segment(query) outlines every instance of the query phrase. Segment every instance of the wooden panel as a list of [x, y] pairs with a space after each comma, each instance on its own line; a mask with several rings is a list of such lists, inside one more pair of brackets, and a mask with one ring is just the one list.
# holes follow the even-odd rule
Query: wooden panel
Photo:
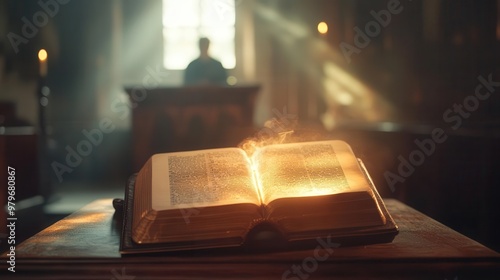
[[[244, 86], [242, 87], [191, 87], [146, 89], [140, 88], [126, 88], [133, 108], [132, 122], [133, 138], [133, 154], [134, 170], [138, 171], [151, 155], [155, 153], [223, 147], [227, 143], [226, 139], [231, 130], [241, 127], [252, 127], [254, 105], [259, 86]], [[251, 135], [242, 135], [243, 138]]]

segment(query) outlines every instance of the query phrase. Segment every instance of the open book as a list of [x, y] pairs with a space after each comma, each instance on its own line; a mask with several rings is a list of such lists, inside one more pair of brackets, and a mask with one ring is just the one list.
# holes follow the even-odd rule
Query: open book
[[247, 241], [252, 230], [264, 224], [270, 226], [287, 242], [313, 240], [318, 237], [337, 237], [339, 241], [354, 241], [363, 243], [390, 242], [397, 233], [397, 228], [385, 207], [363, 166], [346, 143], [341, 141], [319, 141], [265, 146], [257, 149], [251, 158], [240, 148], [228, 148], [157, 154], [151, 157], [137, 175], [129, 183], [125, 204], [124, 228], [121, 245], [121, 253], [147, 252], [220, 247], [240, 246]]

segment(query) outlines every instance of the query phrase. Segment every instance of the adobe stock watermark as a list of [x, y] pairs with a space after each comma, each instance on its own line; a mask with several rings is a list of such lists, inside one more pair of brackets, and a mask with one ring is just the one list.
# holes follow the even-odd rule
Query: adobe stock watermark
[[[116, 127], [111, 118], [102, 118], [98, 124], [98, 127], [90, 130], [82, 129], [82, 139], [74, 146], [67, 145], [65, 148], [66, 151], [65, 162], [61, 163], [57, 161], [52, 161], [51, 166], [59, 182], [63, 182], [63, 176], [67, 173], [72, 173], [76, 168], [82, 164], [83, 160], [91, 154], [95, 148], [102, 144], [105, 136], [115, 131]], [[136, 108], [139, 103], [147, 99], [147, 90], [153, 89], [158, 87], [164, 79], [170, 75], [162, 67], [157, 65], [156, 69], [148, 65], [145, 69], [147, 73], [142, 80], [142, 84], [133, 88], [129, 100], [124, 100], [125, 97], [116, 98], [110, 105], [110, 111], [118, 115], [119, 119], [124, 120], [129, 116], [131, 108]]]
[[229, 19], [228, 15], [233, 14], [236, 7], [240, 5], [242, 2], [242, 0], [211, 0], [211, 4], [217, 14], [220, 21], [225, 21]]
[[[179, 209], [186, 224], [187, 225], [191, 223], [191, 218], [196, 216], [200, 214], [203, 208], [206, 208], [203, 206], [204, 207], [195, 206], [198, 205], [195, 202], [191, 203], [184, 204], [183, 208]], [[203, 192], [204, 193], [197, 193], [196, 196], [190, 198], [194, 200], [194, 201], [201, 202], [209, 202], [214, 201], [214, 197], [209, 194], [211, 193], [207, 193]], [[219, 186], [216, 182], [221, 180], [217, 173], [212, 173], [213, 178], [212, 176], [211, 180], [215, 183], [213, 184]]]
[[348, 63], [352, 62], [351, 56], [354, 54], [358, 54], [365, 48], [370, 44], [372, 39], [380, 35], [382, 28], [386, 28], [390, 23], [394, 15], [398, 15], [402, 12], [404, 8], [401, 4], [399, 0], [389, 0], [387, 3], [387, 9], [383, 9], [377, 12], [373, 10], [370, 11], [370, 15], [374, 18], [365, 24], [364, 31], [360, 28], [356, 26], [352, 29], [355, 31], [354, 41], [354, 45], [350, 44], [346, 42], [341, 42], [339, 46], [344, 56]]
[[[398, 156], [399, 163], [396, 174], [387, 170], [384, 174], [385, 179], [392, 192], [395, 192], [395, 187], [397, 183], [402, 183], [415, 172], [415, 169], [423, 164], [427, 158], [433, 155], [438, 145], [443, 143], [449, 138], [444, 129], [438, 127], [433, 129], [429, 137], [422, 140], [416, 138], [414, 141], [416, 148], [410, 152], [406, 158], [401, 155]], [[461, 127], [464, 119], [468, 119], [479, 107], [481, 103], [489, 99], [492, 94], [496, 92], [496, 87], [500, 87], [500, 82], [493, 81], [493, 74], [489, 74], [487, 78], [480, 76], [478, 78], [478, 83], [473, 94], [469, 95], [463, 99], [462, 104], [455, 104], [443, 112], [443, 121], [451, 126], [451, 130], [456, 130]]]
[[285, 140], [280, 138], [284, 135], [286, 136], [293, 132], [295, 128], [298, 123], [298, 118], [296, 114], [288, 113], [286, 105], [281, 112], [275, 108], [272, 111], [275, 117], [265, 123], [264, 128], [257, 134], [260, 139], [266, 136], [273, 138], [278, 137], [279, 140]]
[[307, 279], [317, 270], [319, 266], [319, 262], [326, 261], [334, 252], [333, 248], [337, 248], [341, 245], [338, 243], [333, 243], [331, 240], [331, 236], [329, 236], [324, 240], [318, 237], [316, 240], [319, 245], [315, 248], [313, 252], [313, 256], [307, 257], [303, 260], [301, 264], [297, 265], [292, 265], [290, 269], [286, 270], [282, 275], [281, 280], [303, 280]]
[[259, 147], [274, 144], [280, 144], [284, 142], [288, 136], [292, 134], [294, 130], [298, 123], [298, 119], [297, 115], [289, 113], [286, 106], [284, 106], [281, 112], [275, 108], [272, 111], [275, 117], [265, 122], [264, 127], [257, 132], [255, 136], [248, 138], [241, 142], [238, 146], [239, 147], [246, 151], [248, 155], [252, 155], [255, 150]]
[[127, 275], [125, 266], [124, 268], [123, 266], [119, 272], [117, 269], [112, 269], [110, 273], [114, 276], [110, 279], [113, 280], [133, 280], [137, 277], [135, 276]]
[[38, 33], [39, 29], [47, 25], [49, 21], [49, 18], [52, 18], [56, 16], [60, 10], [60, 5], [68, 4], [70, 0], [40, 0], [37, 2], [41, 9], [33, 14], [31, 20], [26, 17], [22, 17], [21, 20], [23, 22], [23, 26], [21, 28], [21, 35], [10, 31], [7, 35], [10, 43], [16, 54], [19, 52], [19, 45], [28, 43], [30, 39], [34, 38]]

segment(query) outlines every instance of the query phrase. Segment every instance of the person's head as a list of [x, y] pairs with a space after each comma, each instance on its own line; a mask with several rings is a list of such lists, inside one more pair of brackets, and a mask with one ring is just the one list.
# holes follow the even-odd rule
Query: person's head
[[204, 37], [203, 37], [199, 39], [199, 42], [200, 56], [204, 56], [208, 57], [208, 51], [210, 43], [210, 40], [208, 38]]

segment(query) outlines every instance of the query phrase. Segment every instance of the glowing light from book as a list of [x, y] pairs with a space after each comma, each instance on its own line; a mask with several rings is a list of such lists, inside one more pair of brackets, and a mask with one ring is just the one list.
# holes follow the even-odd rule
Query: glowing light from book
[[328, 195], [332, 194], [332, 189], [330, 188], [326, 188], [326, 187], [324, 188], [316, 188], [308, 189], [304, 188], [301, 196], [317, 196]]
[[40, 49], [40, 50], [38, 53], [39, 62], [40, 70], [39, 68], [39, 73], [41, 77], [45, 77], [47, 74], [47, 64], [48, 54], [46, 50], [44, 49]]
[[280, 144], [285, 143], [287, 138], [295, 132], [291, 128], [290, 130], [282, 131], [270, 134], [272, 132], [266, 127], [258, 133], [253, 137], [246, 139], [237, 146], [242, 149], [246, 152], [248, 156], [252, 156], [259, 148], [275, 144]]
[[258, 142], [252, 139], [247, 139], [243, 141], [237, 146], [239, 147], [245, 151], [245, 152], [248, 156], [252, 156], [258, 146]]
[[328, 26], [326, 22], [320, 22], [317, 27], [319, 33], [322, 34], [327, 34], [328, 32]]
[[238, 147], [244, 150], [250, 158], [255, 152], [258, 148], [266, 146], [275, 144], [290, 143], [289, 137], [296, 131], [294, 129], [297, 123], [295, 118], [289, 117], [295, 115], [291, 114], [288, 118], [283, 117], [279, 119], [273, 118], [265, 122], [264, 127], [252, 137], [247, 138], [238, 144]]

